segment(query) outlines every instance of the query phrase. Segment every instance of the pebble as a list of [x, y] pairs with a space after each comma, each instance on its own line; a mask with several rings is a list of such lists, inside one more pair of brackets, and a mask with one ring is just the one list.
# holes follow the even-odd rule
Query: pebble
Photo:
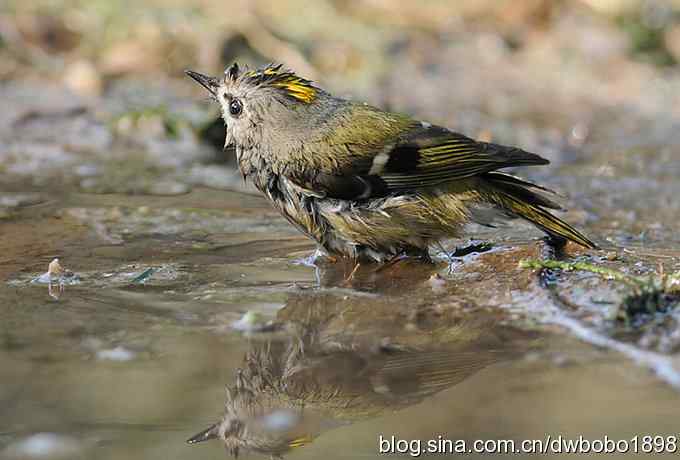
[[72, 90], [80, 95], [89, 96], [98, 96], [102, 90], [102, 81], [99, 73], [92, 63], [84, 60], [80, 60], [73, 63], [66, 68], [63, 75], [64, 83]]

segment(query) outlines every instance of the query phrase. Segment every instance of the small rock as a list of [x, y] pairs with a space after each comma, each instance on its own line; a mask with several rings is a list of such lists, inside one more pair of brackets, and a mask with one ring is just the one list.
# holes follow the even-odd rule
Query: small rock
[[614, 261], [618, 260], [618, 255], [616, 252], [612, 251], [605, 253], [605, 259], [608, 261]]
[[79, 94], [86, 96], [98, 96], [102, 90], [102, 83], [101, 78], [97, 70], [93, 64], [87, 61], [81, 60], [73, 63], [66, 68], [63, 76], [64, 82], [70, 89]]

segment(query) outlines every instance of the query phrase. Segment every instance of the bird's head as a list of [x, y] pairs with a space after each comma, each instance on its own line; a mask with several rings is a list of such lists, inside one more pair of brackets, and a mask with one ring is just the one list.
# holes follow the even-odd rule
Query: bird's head
[[278, 457], [291, 449], [303, 446], [313, 441], [315, 436], [316, 420], [312, 418], [303, 418], [301, 409], [289, 407], [278, 398], [271, 398], [261, 392], [240, 369], [237, 375], [237, 384], [233, 387], [226, 387], [226, 397], [223, 416], [221, 420], [188, 439], [186, 443], [193, 444], [214, 439], [222, 442], [228, 454], [236, 458], [242, 450], [253, 451]]
[[240, 68], [235, 62], [225, 72], [223, 78], [210, 77], [190, 70], [186, 71], [187, 75], [199, 83], [210, 93], [211, 98], [220, 104], [227, 132], [225, 145], [233, 144], [238, 147], [248, 148], [259, 147], [268, 141], [276, 142], [281, 139], [269, 139], [278, 133], [292, 129], [302, 130], [309, 126], [310, 120], [318, 110], [319, 100], [326, 94], [311, 82], [278, 65], [271, 64], [254, 70]]
[[238, 457], [240, 449], [246, 445], [243, 435], [244, 424], [243, 421], [229, 415], [225, 415], [225, 417], [217, 423], [191, 437], [186, 443], [194, 444], [214, 439], [222, 441], [228, 454], [232, 455], [235, 459]]

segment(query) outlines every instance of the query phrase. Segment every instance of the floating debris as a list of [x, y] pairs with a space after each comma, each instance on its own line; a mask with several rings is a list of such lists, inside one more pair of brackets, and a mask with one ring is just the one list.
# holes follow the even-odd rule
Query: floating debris
[[49, 284], [59, 283], [61, 285], [68, 285], [77, 284], [80, 282], [80, 278], [74, 273], [61, 266], [59, 259], [55, 258], [49, 263], [47, 272], [31, 280], [32, 283]]
[[51, 276], [61, 276], [65, 271], [61, 265], [60, 266], [59, 260], [60, 259], [56, 258], [52, 260], [48, 266], [48, 269], [47, 274]]
[[133, 284], [143, 284], [152, 276], [155, 271], [155, 267], [149, 267], [137, 276], [130, 282]]
[[80, 279], [77, 275], [61, 266], [58, 258], [55, 258], [49, 263], [47, 272], [31, 280], [31, 283], [46, 284], [48, 285], [48, 292], [51, 297], [58, 299], [63, 292], [65, 285], [74, 285], [80, 283]]

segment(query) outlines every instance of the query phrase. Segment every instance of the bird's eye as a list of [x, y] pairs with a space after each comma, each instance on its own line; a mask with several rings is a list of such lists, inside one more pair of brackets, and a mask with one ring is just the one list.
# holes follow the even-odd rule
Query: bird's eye
[[241, 102], [239, 99], [233, 98], [229, 104], [229, 111], [231, 115], [235, 117], [240, 115], [242, 111], [243, 107]]

